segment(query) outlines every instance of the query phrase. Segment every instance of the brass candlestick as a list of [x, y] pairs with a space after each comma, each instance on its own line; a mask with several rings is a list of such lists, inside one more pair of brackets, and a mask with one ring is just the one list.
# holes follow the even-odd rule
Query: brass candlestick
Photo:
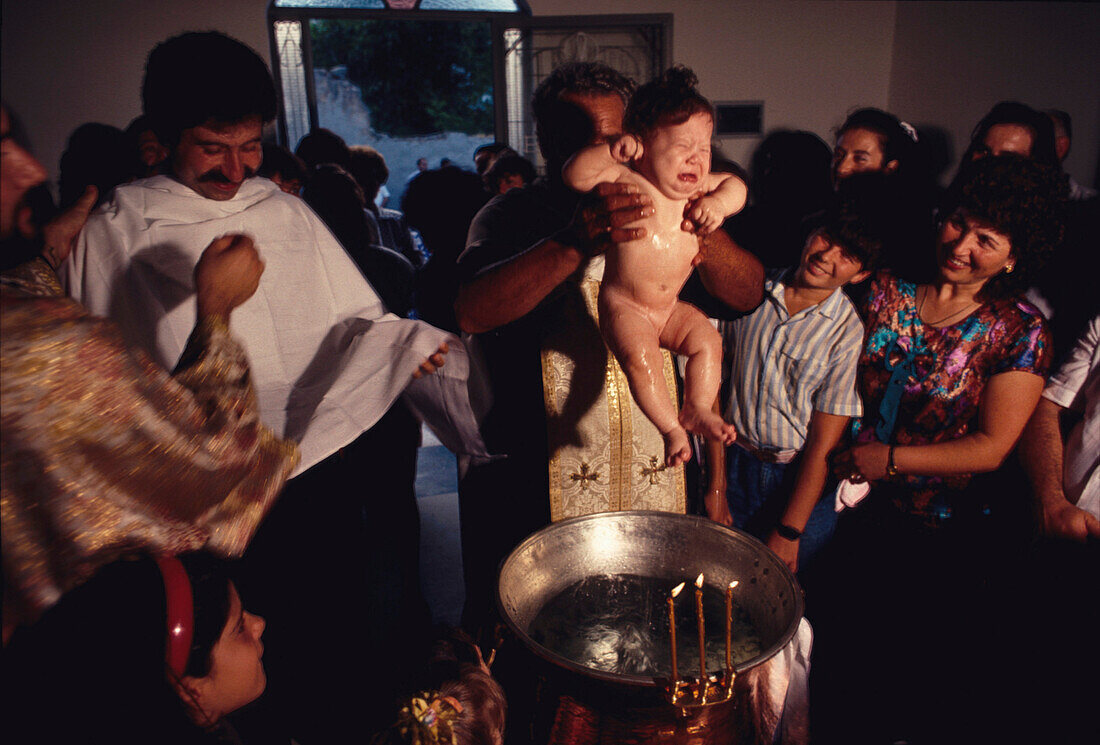
[[733, 667], [732, 654], [732, 590], [739, 584], [737, 580], [733, 580], [729, 584], [726, 589], [725, 597], [726, 605], [725, 609], [726, 613], [725, 621], [726, 625], [725, 629], [726, 633], [725, 644], [725, 666], [728, 674], [732, 674]]
[[703, 602], [703, 586], [704, 576], [701, 572], [695, 580], [695, 596], [699, 653], [699, 667], [700, 671], [699, 680], [705, 699], [707, 676], [706, 671], [705, 626]]
[[674, 690], [678, 683], [678, 668], [675, 611], [675, 607], [674, 603], [675, 599], [683, 589], [686, 583], [682, 582], [672, 589], [668, 598], [668, 604], [669, 624], [671, 644], [671, 675], [670, 677], [672, 684]]

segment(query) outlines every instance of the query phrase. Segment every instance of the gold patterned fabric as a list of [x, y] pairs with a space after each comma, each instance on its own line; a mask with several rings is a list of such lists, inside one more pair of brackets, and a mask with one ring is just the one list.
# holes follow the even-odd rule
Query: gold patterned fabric
[[113, 325], [63, 296], [55, 276], [42, 261], [34, 261], [0, 276], [0, 523], [5, 584], [5, 622], [33, 619], [66, 591], [127, 550], [142, 549], [176, 552], [205, 548], [229, 557], [241, 554], [299, 458], [295, 445], [277, 438], [260, 423], [245, 354], [222, 323], [204, 322], [195, 329], [173, 377], [142, 353], [125, 347]]
[[[585, 276], [572, 293], [558, 331], [548, 337], [542, 351], [543, 383], [548, 422], [551, 517], [553, 521], [600, 512], [622, 510], [657, 510], [684, 513], [686, 509], [684, 466], [666, 468], [664, 442], [660, 433], [633, 401], [624, 372], [602, 341], [597, 322], [598, 277], [603, 262], [591, 262]], [[671, 400], [678, 407], [672, 355], [662, 349], [665, 376]]]

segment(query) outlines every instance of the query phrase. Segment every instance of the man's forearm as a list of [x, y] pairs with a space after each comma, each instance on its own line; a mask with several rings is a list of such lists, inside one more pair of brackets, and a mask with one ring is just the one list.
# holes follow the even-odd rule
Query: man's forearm
[[1059, 418], [1062, 408], [1049, 399], [1041, 398], [1026, 426], [1019, 444], [1019, 451], [1023, 467], [1029, 478], [1037, 507], [1042, 508], [1050, 503], [1059, 503], [1065, 500], [1063, 488], [1063, 474], [1064, 452]]
[[703, 286], [714, 297], [737, 311], [746, 312], [756, 308], [763, 299], [764, 268], [754, 255], [738, 245], [722, 230], [718, 230], [706, 237], [704, 258], [698, 269]]
[[482, 333], [519, 319], [535, 308], [545, 297], [579, 268], [583, 260], [583, 254], [577, 249], [551, 236], [515, 258], [486, 271], [460, 286], [455, 305], [456, 318], [461, 329], [469, 333]]

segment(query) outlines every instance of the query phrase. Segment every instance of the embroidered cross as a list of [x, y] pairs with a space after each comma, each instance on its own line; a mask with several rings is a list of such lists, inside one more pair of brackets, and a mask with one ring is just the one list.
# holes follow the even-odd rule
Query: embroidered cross
[[650, 485], [655, 485], [660, 483], [659, 478], [659, 474], [666, 469], [666, 465], [660, 464], [657, 456], [651, 456], [650, 461], [650, 467], [643, 466], [641, 469], [642, 476], [648, 476]]
[[574, 473], [570, 475], [570, 479], [575, 482], [579, 482], [583, 492], [589, 488], [589, 482], [597, 482], [601, 474], [597, 471], [589, 472], [589, 464], [581, 462], [580, 473]]

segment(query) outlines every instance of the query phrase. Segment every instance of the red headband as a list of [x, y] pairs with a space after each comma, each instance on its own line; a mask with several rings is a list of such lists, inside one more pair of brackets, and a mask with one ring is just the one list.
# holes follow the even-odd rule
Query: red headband
[[163, 555], [155, 557], [155, 561], [163, 577], [165, 589], [167, 630], [166, 645], [166, 664], [169, 671], [177, 678], [182, 678], [186, 669], [193, 637], [193, 626], [194, 622], [192, 589], [189, 578], [181, 562], [174, 556]]

